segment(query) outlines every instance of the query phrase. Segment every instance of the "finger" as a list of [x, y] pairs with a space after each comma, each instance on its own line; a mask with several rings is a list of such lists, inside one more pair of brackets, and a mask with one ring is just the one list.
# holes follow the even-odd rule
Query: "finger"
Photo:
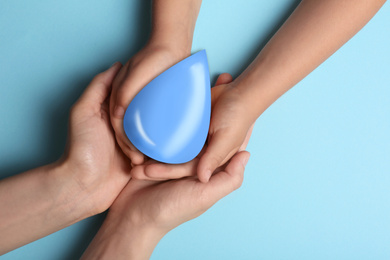
[[[124, 132], [122, 136], [116, 133], [116, 139], [118, 144], [122, 150], [125, 155], [130, 159], [132, 164], [134, 165], [138, 165], [144, 163], [145, 157], [141, 152], [137, 150], [133, 144], [128, 140]], [[123, 139], [124, 138], [126, 138], [126, 140], [123, 140], [122, 137], [124, 135]]]
[[[145, 173], [145, 169], [147, 165], [153, 163], [157, 163], [157, 162], [151, 159], [150, 159], [146, 161], [141, 165], [133, 165], [133, 166], [130, 172], [131, 177], [136, 180], [150, 180], [150, 179]], [[159, 180], [160, 179], [156, 180], [159, 181]]]
[[124, 81], [126, 77], [126, 75], [128, 71], [130, 62], [127, 62], [121, 69], [118, 73], [113, 82], [112, 92], [110, 96], [110, 116], [113, 117], [114, 109], [117, 97], [118, 89], [121, 88], [122, 84]]
[[125, 110], [128, 106], [133, 98], [137, 95], [140, 90], [150, 82], [146, 80], [148, 78], [140, 71], [136, 69], [131, 71], [131, 75], [127, 74], [124, 78], [122, 83], [117, 87], [116, 92], [115, 98], [113, 101], [113, 114], [114, 119], [122, 121], [124, 116]]
[[231, 136], [236, 136], [230, 133], [232, 132], [224, 131], [217, 131], [210, 136], [207, 148], [203, 155], [200, 159], [198, 167], [198, 174], [199, 180], [203, 182], [207, 182], [216, 168], [222, 165], [232, 156], [237, 152], [242, 143], [238, 143], [231, 138]]
[[112, 92], [110, 96], [109, 108], [110, 112], [110, 116], [111, 124], [115, 132], [117, 142], [125, 155], [129, 158], [134, 165], [141, 164], [145, 161], [145, 156], [140, 152], [135, 147], [128, 139], [124, 131], [122, 124], [122, 120], [114, 118], [113, 113], [115, 104], [116, 96], [117, 98], [118, 89], [121, 88], [122, 84], [126, 78], [130, 64], [130, 62], [127, 62], [118, 73], [114, 80], [113, 85]]
[[145, 174], [150, 178], [151, 178], [155, 179], [160, 178], [168, 180], [169, 179], [179, 179], [185, 177], [196, 176], [197, 165], [198, 165], [199, 160], [200, 159], [196, 158], [186, 163], [173, 165], [165, 164], [157, 163], [159, 164], [151, 164], [147, 166], [146, 167]]
[[137, 179], [154, 180], [160, 181], [164, 180], [179, 179], [186, 177], [196, 176], [196, 167], [198, 163], [199, 159], [195, 157], [195, 159], [189, 162], [182, 164], [168, 164], [160, 163], [156, 161], [152, 160], [148, 161], [146, 164], [135, 166], [132, 171], [132, 176]]
[[220, 95], [224, 92], [226, 86], [225, 85], [232, 82], [233, 80], [232, 76], [231, 75], [227, 73], [222, 73], [224, 74], [220, 74], [214, 86], [211, 90], [211, 100], [212, 108], [218, 99]]
[[213, 175], [210, 179], [209, 183], [205, 185], [205, 189], [207, 189], [208, 198], [212, 198], [215, 202], [232, 192], [240, 187], [243, 181], [245, 167], [249, 159], [250, 155], [248, 151], [243, 151], [234, 155], [224, 170], [217, 173]]
[[107, 70], [95, 76], [94, 78], [84, 92], [79, 101], [79, 104], [84, 105], [88, 105], [92, 106], [91, 110], [100, 111], [102, 105], [106, 99], [110, 92], [112, 82], [121, 67], [121, 63], [119, 61], [113, 65]]
[[215, 84], [215, 86], [218, 86], [219, 85], [231, 83], [233, 81], [233, 77], [228, 73], [223, 73], [219, 75]]
[[[131, 160], [132, 164], [137, 165], [141, 164], [145, 161], [145, 156], [128, 140], [127, 136], [124, 131], [123, 124], [123, 116], [125, 109], [122, 110], [121, 116], [115, 115], [115, 109], [118, 97], [122, 97], [124, 88], [126, 90], [125, 95], [128, 88], [126, 83], [129, 70], [130, 62], [127, 62], [125, 66], [121, 69], [114, 81], [113, 88], [110, 100], [110, 115], [111, 123], [114, 129], [118, 143], [123, 151]], [[131, 96], [130, 100], [133, 98]]]

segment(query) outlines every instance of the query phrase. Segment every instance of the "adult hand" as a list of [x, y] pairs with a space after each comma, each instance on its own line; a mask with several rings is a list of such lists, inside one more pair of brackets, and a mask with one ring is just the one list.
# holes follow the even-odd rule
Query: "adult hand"
[[121, 66], [118, 62], [111, 68], [95, 77], [82, 96], [71, 110], [69, 138], [65, 155], [57, 162], [47, 165], [4, 179], [0, 181], [0, 250], [0, 254], [4, 253], [57, 231], [78, 221], [107, 209], [130, 179], [130, 163], [127, 158], [120, 150], [115, 141], [109, 118], [107, 98], [109, 94], [112, 81]]
[[[249, 107], [241, 96], [240, 90], [235, 87], [230, 74], [222, 74], [220, 77], [220, 82], [229, 81], [224, 84], [217, 84], [212, 90], [212, 108], [210, 125], [207, 145], [200, 157], [197, 172], [199, 180], [203, 182], [207, 182], [216, 169], [224, 164], [236, 153], [246, 148], [254, 126], [254, 120], [248, 115]], [[230, 80], [227, 79], [230, 75]]]
[[[126, 186], [110, 208], [108, 215], [100, 230], [85, 253], [82, 259], [148, 259], [160, 239], [173, 228], [202, 214], [219, 200], [236, 189], [242, 184], [245, 165], [249, 158], [249, 153], [244, 151], [234, 156], [224, 169], [213, 175], [208, 183], [202, 183], [197, 178], [191, 177], [161, 182], [156, 181], [132, 179]], [[167, 165], [177, 175], [187, 176], [191, 170], [184, 165]]]
[[114, 133], [110, 123], [108, 101], [112, 82], [121, 67], [121, 63], [116, 63], [111, 68], [95, 77], [85, 91], [81, 97], [73, 107], [70, 114], [70, 126], [69, 133], [68, 148], [63, 160], [69, 172], [80, 188], [88, 194], [88, 198], [85, 202], [92, 214], [100, 213], [108, 208], [129, 180], [131, 167], [130, 162], [115, 142]]

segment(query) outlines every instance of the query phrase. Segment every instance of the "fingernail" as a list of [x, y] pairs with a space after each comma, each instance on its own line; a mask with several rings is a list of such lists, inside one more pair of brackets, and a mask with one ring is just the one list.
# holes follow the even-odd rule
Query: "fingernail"
[[109, 67], [112, 68], [118, 65], [119, 62], [116, 62], [114, 63]]
[[120, 106], [116, 106], [114, 110], [114, 115], [115, 117], [122, 118], [124, 114], [124, 108]]
[[250, 156], [250, 154], [247, 154], [243, 160], [243, 165], [245, 168], [249, 160]]

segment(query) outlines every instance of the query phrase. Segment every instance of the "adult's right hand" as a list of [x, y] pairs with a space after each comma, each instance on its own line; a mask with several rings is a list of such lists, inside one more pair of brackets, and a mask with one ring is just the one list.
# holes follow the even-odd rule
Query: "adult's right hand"
[[[108, 215], [101, 228], [81, 259], [149, 259], [155, 246], [166, 233], [183, 223], [197, 217], [203, 213], [219, 200], [241, 186], [243, 179], [245, 166], [249, 158], [249, 152], [243, 151], [233, 156], [229, 163], [212, 176], [208, 183], [202, 183], [195, 177], [187, 177], [176, 180], [162, 181], [156, 181], [131, 179], [110, 208]], [[166, 171], [175, 172], [174, 175], [188, 176], [192, 171], [196, 170], [196, 165], [193, 165], [194, 169], [189, 169], [186, 164], [180, 165], [167, 165]]]

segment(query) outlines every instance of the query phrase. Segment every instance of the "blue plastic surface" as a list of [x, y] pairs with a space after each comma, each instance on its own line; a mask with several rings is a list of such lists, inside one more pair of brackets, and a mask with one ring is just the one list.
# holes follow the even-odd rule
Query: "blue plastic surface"
[[164, 163], [177, 164], [188, 162], [198, 155], [205, 143], [209, 129], [211, 108], [211, 102], [210, 79], [207, 58], [205, 50], [202, 50], [183, 60], [173, 66], [155, 78], [140, 91], [128, 106], [124, 116], [124, 129], [127, 136], [133, 145], [140, 151], [151, 158]]

